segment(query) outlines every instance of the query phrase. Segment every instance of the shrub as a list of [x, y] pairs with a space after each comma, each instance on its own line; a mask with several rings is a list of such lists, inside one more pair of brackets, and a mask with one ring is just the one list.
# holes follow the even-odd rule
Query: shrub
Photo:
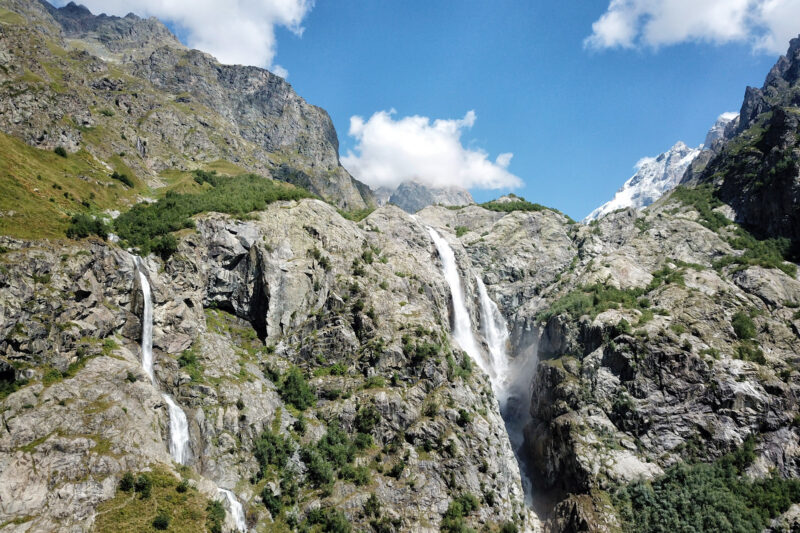
[[563, 215], [570, 221], [573, 220], [556, 209], [550, 208], [537, 203], [532, 203], [527, 201], [523, 198], [512, 194], [507, 195], [512, 198], [512, 201], [504, 202], [498, 202], [496, 199], [479, 205], [488, 210], [499, 212], [508, 212], [519, 211], [534, 212], [548, 210]]
[[186, 480], [182, 480], [176, 487], [176, 491], [179, 493], [186, 493], [189, 487], [188, 481]]
[[150, 477], [145, 474], [140, 474], [136, 479], [134, 483], [134, 488], [136, 492], [140, 494], [141, 498], [149, 498], [151, 494], [152, 486], [152, 481]]
[[307, 468], [307, 476], [312, 485], [318, 488], [333, 483], [334, 477], [333, 466], [329, 462], [322, 458], [316, 450], [309, 448], [303, 450], [302, 458]]
[[350, 524], [343, 513], [341, 511], [328, 508], [324, 509], [312, 509], [308, 514], [307, 522], [312, 525], [321, 525], [320, 531], [328, 533], [350, 533], [352, 529]]
[[261, 434], [255, 444], [255, 450], [254, 454], [261, 468], [262, 474], [266, 472], [267, 467], [271, 465], [281, 469], [285, 467], [289, 456], [294, 452], [294, 447], [291, 440], [274, 433], [266, 428]]
[[207, 518], [206, 525], [210, 533], [222, 533], [222, 529], [226, 514], [224, 507], [220, 501], [210, 500], [206, 508], [207, 514]]
[[369, 497], [364, 504], [364, 514], [368, 517], [380, 517], [381, 513], [381, 504], [379, 500], [375, 494], [371, 493]]
[[283, 401], [292, 405], [299, 410], [302, 411], [316, 403], [316, 399], [299, 368], [293, 366], [286, 374], [283, 379], [280, 388], [280, 394]]
[[465, 226], [456, 226], [455, 229], [456, 237], [459, 238], [469, 232], [469, 228]]
[[357, 431], [366, 434], [371, 433], [375, 426], [380, 422], [381, 418], [380, 412], [372, 405], [361, 407], [355, 416], [354, 425]]
[[191, 349], [188, 349], [181, 353], [178, 359], [178, 363], [180, 368], [187, 372], [193, 382], [196, 382], [202, 380], [203, 374], [203, 366], [199, 361], [195, 352]]
[[265, 485], [262, 490], [261, 497], [264, 504], [274, 519], [279, 515], [283, 508], [283, 505], [280, 498], [273, 493], [269, 485]]
[[117, 171], [113, 171], [111, 175], [112, 179], [119, 181], [125, 185], [130, 188], [134, 188], [134, 183], [128, 175], [123, 173], [118, 173]]
[[58, 146], [54, 149], [54, 153], [59, 156], [65, 158], [67, 158], [68, 155], [66, 149], [62, 146]]
[[748, 314], [740, 310], [735, 313], [731, 322], [737, 337], [741, 340], [745, 340], [752, 339], [756, 334], [756, 327], [753, 321]]
[[625, 530], [646, 533], [677, 531], [725, 531], [760, 532], [767, 526], [771, 518], [781, 514], [794, 502], [800, 501], [800, 480], [789, 480], [778, 477], [754, 480], [743, 475], [745, 470], [755, 457], [753, 450], [754, 443], [751, 438], [738, 450], [708, 464], [679, 464], [668, 469], [664, 475], [649, 482], [635, 482], [620, 490], [614, 497], [614, 503], [625, 523]]
[[89, 215], [78, 213], [72, 217], [66, 232], [67, 237], [73, 239], [80, 239], [95, 235], [100, 237], [104, 240], [108, 237], [109, 230], [104, 220], [100, 218], [95, 218]]
[[451, 501], [441, 523], [440, 529], [444, 532], [451, 533], [462, 533], [467, 530], [464, 518], [474, 511], [478, 509], [479, 505], [477, 498], [473, 495], [469, 493], [464, 493]]
[[183, 194], [168, 192], [165, 197], [152, 204], [140, 203], [118, 217], [114, 223], [116, 233], [130, 246], [136, 247], [144, 254], [150, 253], [158, 243], [159, 238], [172, 232], [194, 226], [190, 217], [200, 213], [212, 211], [241, 216], [251, 212], [265, 209], [271, 203], [281, 200], [296, 200], [312, 197], [311, 193], [303, 189], [254, 175], [246, 175], [230, 178], [224, 178], [212, 173], [197, 171], [194, 179], [200, 183], [208, 183], [211, 187], [201, 192], [192, 194]]
[[126, 492], [130, 492], [134, 487], [134, 482], [135, 482], [133, 474], [130, 472], [125, 472], [121, 479], [119, 483], [119, 490]]
[[153, 527], [158, 530], [164, 530], [168, 529], [170, 522], [170, 518], [164, 511], [159, 511], [152, 523]]

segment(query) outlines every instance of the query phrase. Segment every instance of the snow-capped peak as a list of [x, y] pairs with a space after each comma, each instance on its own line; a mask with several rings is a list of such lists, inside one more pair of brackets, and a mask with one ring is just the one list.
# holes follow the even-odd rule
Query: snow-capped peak
[[666, 192], [678, 185], [689, 166], [705, 147], [710, 148], [716, 140], [724, 138], [726, 127], [738, 117], [738, 113], [723, 113], [708, 132], [705, 144], [695, 148], [690, 148], [680, 140], [667, 151], [655, 157], [645, 157], [639, 160], [634, 167], [635, 173], [616, 193], [613, 199], [594, 210], [583, 221], [588, 222], [619, 209], [631, 207], [639, 209], [652, 204]]

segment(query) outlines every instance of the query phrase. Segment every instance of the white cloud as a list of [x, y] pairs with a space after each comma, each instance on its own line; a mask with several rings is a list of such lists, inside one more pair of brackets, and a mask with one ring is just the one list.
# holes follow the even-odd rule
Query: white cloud
[[314, 0], [206, 0], [78, 0], [96, 14], [103, 13], [111, 15], [123, 16], [131, 12], [143, 17], [154, 16], [163, 21], [177, 24], [186, 34], [187, 45], [214, 55], [221, 63], [253, 65], [269, 68], [279, 75], [287, 74], [285, 69], [272, 63], [276, 54], [275, 26], [285, 27], [297, 35], [302, 35], [303, 28], [300, 24], [313, 7]]
[[375, 112], [367, 121], [358, 116], [351, 117], [349, 135], [357, 140], [356, 153], [350, 150], [341, 162], [356, 178], [373, 187], [397, 187], [401, 182], [413, 179], [429, 186], [440, 187], [453, 186], [490, 189], [522, 186], [522, 181], [507, 170], [514, 154], [502, 153], [492, 162], [485, 151], [465, 148], [461, 142], [461, 133], [475, 124], [476, 114], [471, 110], [461, 119], [437, 119], [432, 122], [428, 117], [416, 116], [394, 119], [395, 110]]
[[687, 42], [709, 42], [715, 44], [723, 44], [733, 42], [750, 42], [755, 50], [771, 53], [784, 53], [791, 38], [797, 36], [800, 30], [800, 2], [796, 0], [611, 0], [608, 9], [592, 26], [592, 33], [583, 43], [588, 48], [598, 49], [611, 48], [657, 47]]

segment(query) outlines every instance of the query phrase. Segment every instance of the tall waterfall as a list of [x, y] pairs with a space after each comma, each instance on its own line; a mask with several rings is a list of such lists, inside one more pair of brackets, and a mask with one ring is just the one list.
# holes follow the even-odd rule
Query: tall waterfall
[[[144, 272], [144, 266], [141, 258], [136, 257], [135, 262], [144, 300], [144, 308], [142, 320], [142, 336], [141, 340], [142, 366], [153, 384], [155, 384], [152, 347], [153, 337], [153, 312], [152, 291], [148, 280]], [[185, 413], [180, 407], [167, 393], [161, 394], [168, 406], [170, 424], [170, 453], [174, 460], [180, 464], [185, 464], [189, 455], [189, 442], [188, 423]]]
[[454, 253], [447, 241], [443, 238], [432, 227], [427, 228], [441, 258], [443, 266], [443, 273], [450, 288], [453, 308], [453, 336], [463, 350], [494, 380], [494, 371], [483, 356], [473, 333], [469, 313], [465, 301], [464, 293]]
[[509, 334], [506, 322], [494, 301], [489, 297], [486, 287], [480, 277], [475, 275], [478, 288], [480, 302], [482, 331], [489, 353], [490, 363], [494, 371], [494, 376], [492, 380], [492, 386], [502, 410], [505, 406], [508, 399], [507, 388], [509, 377], [509, 363], [506, 346], [509, 338]]
[[144, 302], [144, 308], [142, 320], [142, 337], [141, 341], [142, 361], [142, 365], [145, 372], [153, 383], [155, 383], [153, 367], [152, 341], [153, 325], [153, 310], [151, 290], [147, 277], [144, 273], [144, 268], [140, 257], [135, 258], [136, 268], [142, 290]]
[[222, 489], [220, 488], [218, 492], [224, 496], [230, 513], [234, 520], [235, 526], [239, 532], [246, 532], [247, 528], [245, 516], [243, 507], [232, 492], [226, 489]]
[[427, 227], [442, 260], [443, 272], [451, 291], [454, 319], [453, 335], [460, 346], [489, 376], [493, 391], [497, 398], [510, 441], [520, 468], [521, 478], [528, 506], [532, 505], [532, 483], [527, 475], [523, 457], [520, 453], [524, 439], [524, 429], [530, 418], [529, 409], [531, 394], [530, 385], [536, 365], [535, 358], [510, 358], [507, 349], [509, 333], [505, 319], [495, 303], [490, 297], [482, 280], [476, 275], [480, 304], [482, 335], [488, 349], [488, 354], [484, 354], [474, 336], [463, 288], [452, 248], [434, 229]]

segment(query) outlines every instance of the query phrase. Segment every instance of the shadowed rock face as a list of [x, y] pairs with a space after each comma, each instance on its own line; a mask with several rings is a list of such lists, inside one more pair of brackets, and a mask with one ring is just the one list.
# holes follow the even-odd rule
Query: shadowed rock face
[[[6, 25], [0, 42], [5, 53], [3, 81], [14, 81], [4, 86], [0, 108], [0, 127], [35, 146], [50, 148], [61, 145], [72, 151], [85, 148], [105, 162], [120, 156], [123, 163], [157, 187], [159, 173], [167, 169], [192, 169], [223, 159], [240, 168], [298, 184], [346, 209], [359, 209], [375, 203], [370, 189], [351, 177], [339, 163], [337, 135], [327, 112], [302, 100], [285, 80], [261, 68], [220, 64], [210, 55], [183, 47], [161, 22], [153, 18], [97, 16], [72, 2], [59, 10], [42, 1], [7, 0], [9, 8], [22, 16], [26, 25]], [[45, 38], [50, 46], [31, 46]], [[35, 76], [22, 77], [27, 68]], [[91, 135], [99, 127], [103, 135]]]
[[800, 154], [798, 148], [800, 90], [800, 38], [792, 40], [787, 54], [780, 58], [767, 77], [762, 89], [747, 87], [736, 135], [704, 168], [696, 169], [688, 183], [712, 183], [717, 190], [717, 196], [734, 209], [737, 221], [743, 224], [760, 238], [781, 237], [791, 240], [794, 258], [800, 257]]

